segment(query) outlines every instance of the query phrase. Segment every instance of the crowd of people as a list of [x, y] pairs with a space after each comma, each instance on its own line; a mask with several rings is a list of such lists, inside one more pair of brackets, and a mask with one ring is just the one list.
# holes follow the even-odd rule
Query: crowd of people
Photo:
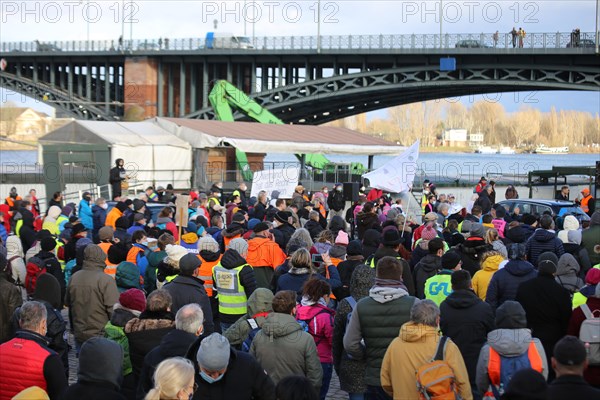
[[[249, 199], [244, 181], [227, 196], [220, 181], [205, 192], [191, 189], [187, 223], [181, 227], [175, 219], [176, 191], [150, 187], [134, 199], [117, 196], [113, 203], [84, 192], [79, 203], [63, 204], [60, 193], [55, 194], [43, 213], [33, 191], [22, 199], [14, 188], [0, 209], [0, 399], [204, 399], [309, 400], [326, 398], [334, 370], [349, 399], [402, 399], [439, 398], [484, 399], [529, 399], [600, 398], [600, 211], [593, 212], [589, 222], [572, 215], [559, 216], [510, 213], [496, 202], [495, 185], [482, 178], [475, 189], [474, 201], [463, 208], [452, 194], [441, 194], [431, 182], [425, 182], [420, 224], [391, 193], [361, 187], [357, 203], [346, 202], [342, 183], [310, 193], [299, 183], [291, 199], [281, 199], [264, 191]], [[77, 382], [68, 383], [70, 341], [78, 357]], [[115, 166], [115, 189], [126, 178]], [[149, 204], [161, 204], [159, 213], [153, 216]], [[519, 197], [514, 188], [508, 188], [506, 198]]]

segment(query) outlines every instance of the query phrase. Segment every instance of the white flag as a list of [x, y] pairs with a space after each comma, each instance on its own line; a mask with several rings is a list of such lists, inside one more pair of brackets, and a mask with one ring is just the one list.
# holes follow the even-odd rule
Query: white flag
[[370, 186], [376, 188], [393, 193], [398, 193], [411, 190], [416, 172], [417, 168], [417, 162], [419, 155], [419, 147], [420, 143], [418, 139], [414, 144], [409, 147], [404, 153], [391, 160], [378, 169], [363, 175], [363, 177], [369, 179]]

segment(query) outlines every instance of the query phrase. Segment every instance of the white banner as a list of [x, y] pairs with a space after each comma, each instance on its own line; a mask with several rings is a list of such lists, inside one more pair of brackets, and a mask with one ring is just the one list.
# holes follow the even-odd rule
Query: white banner
[[381, 167], [375, 170], [363, 175], [363, 177], [369, 179], [370, 187], [372, 187], [393, 193], [398, 193], [411, 190], [416, 172], [417, 168], [417, 162], [419, 155], [419, 139], [414, 144], [407, 149], [404, 153], [389, 161]]
[[[266, 191], [268, 199], [278, 198], [291, 199], [295, 189], [298, 184], [300, 173], [300, 169], [297, 167], [289, 167], [289, 168], [265, 170], [254, 172], [250, 197], [257, 197], [260, 191]], [[278, 196], [273, 196], [274, 191], [279, 192]]]

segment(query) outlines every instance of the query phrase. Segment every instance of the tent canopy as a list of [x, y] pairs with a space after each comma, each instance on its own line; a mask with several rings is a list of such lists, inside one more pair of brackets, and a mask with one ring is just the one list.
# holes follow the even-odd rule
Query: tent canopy
[[164, 185], [171, 183], [180, 187], [190, 187], [190, 179], [192, 172], [192, 149], [189, 144], [178, 138], [151, 121], [132, 122], [74, 121], [39, 138], [40, 145], [64, 144], [63, 150], [69, 151], [69, 145], [94, 144], [105, 145], [110, 148], [111, 168], [118, 157], [124, 159], [128, 175], [135, 177], [135, 181], [145, 185], [153, 183]]
[[264, 124], [249, 122], [234, 122], [198, 120], [175, 118], [156, 118], [155, 122], [161, 127], [190, 144], [195, 148], [212, 148], [229, 145], [245, 152], [256, 153], [272, 152], [277, 153], [314, 154], [393, 155], [401, 153], [406, 147], [393, 145], [386, 141], [372, 136], [361, 134], [349, 129], [325, 126]]

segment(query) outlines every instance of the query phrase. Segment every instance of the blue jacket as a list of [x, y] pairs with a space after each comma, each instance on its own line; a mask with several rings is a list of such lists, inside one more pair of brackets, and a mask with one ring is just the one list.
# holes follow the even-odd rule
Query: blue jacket
[[82, 199], [79, 204], [79, 218], [81, 222], [88, 230], [93, 231], [94, 226], [93, 219], [93, 214], [91, 208], [89, 204], [86, 200]]
[[106, 210], [101, 207], [97, 205], [92, 206], [93, 220], [93, 233], [95, 237], [98, 233], [99, 229], [103, 227], [105, 224], [106, 217], [107, 213], [107, 210]]
[[[280, 276], [277, 282], [276, 292], [282, 290], [290, 290], [296, 292], [298, 301], [302, 300], [302, 291], [304, 283], [312, 276], [309, 274], [299, 274], [301, 275], [292, 274], [288, 272]], [[326, 281], [331, 285], [332, 289], [341, 287], [342, 285], [341, 279], [338, 271], [336, 267], [332, 265], [328, 266], [330, 279], [326, 279], [325, 275], [319, 274], [314, 274], [314, 277]]]
[[3, 224], [0, 224], [0, 239], [1, 239], [3, 244], [6, 246], [6, 242], [7, 238], [8, 237], [7, 232]]
[[132, 236], [133, 236], [133, 233], [139, 230], [144, 230], [144, 226], [137, 223], [134, 223], [132, 226], [127, 229], [127, 233]]
[[503, 268], [499, 270], [493, 275], [488, 287], [485, 301], [495, 310], [507, 300], [515, 300], [518, 288], [520, 284], [526, 281], [537, 277], [537, 273], [533, 265], [527, 261], [521, 260], [510, 260]]
[[526, 243], [526, 248], [527, 260], [535, 266], [537, 266], [538, 257], [545, 252], [551, 252], [555, 254], [560, 258], [564, 253], [564, 249], [561, 240], [557, 238], [555, 233], [549, 231], [544, 229], [537, 229]]

